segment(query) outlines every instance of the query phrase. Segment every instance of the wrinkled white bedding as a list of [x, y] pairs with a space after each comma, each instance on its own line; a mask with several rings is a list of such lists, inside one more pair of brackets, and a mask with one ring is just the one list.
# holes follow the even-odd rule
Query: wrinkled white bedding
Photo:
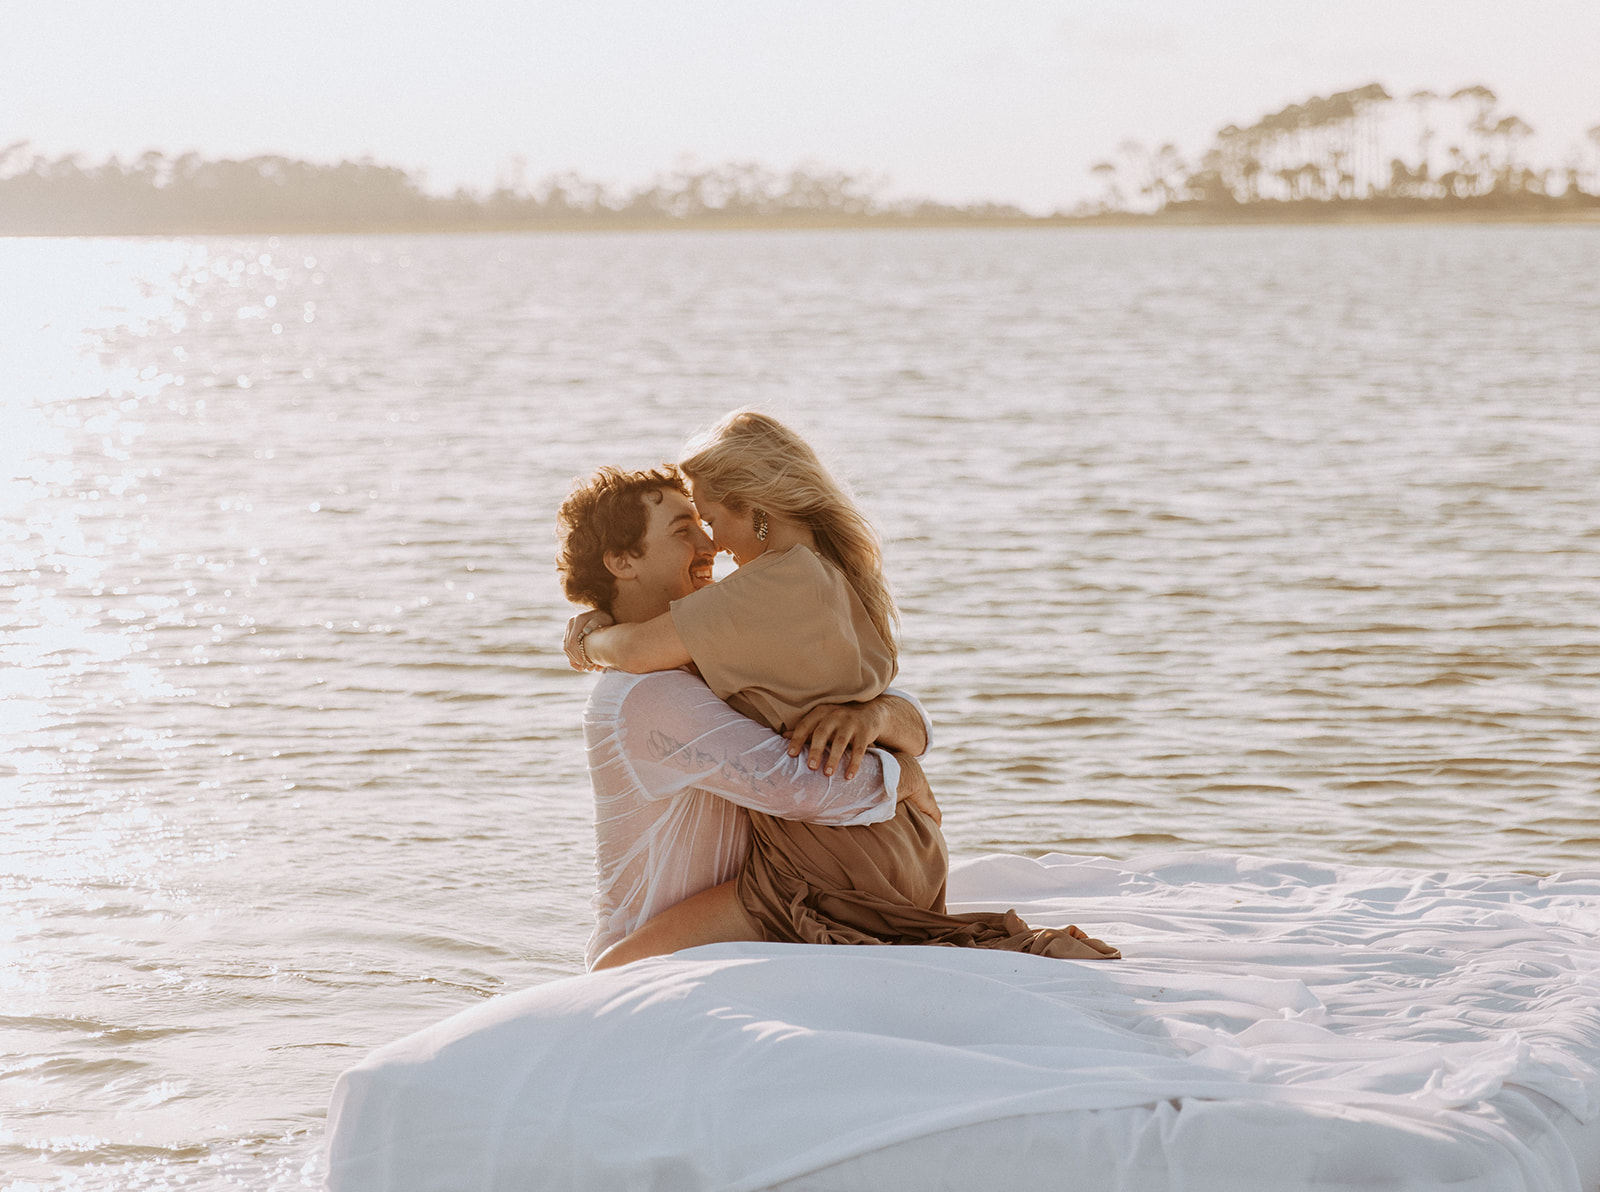
[[1548, 878], [1327, 866], [1220, 854], [1164, 854], [1132, 859], [986, 857], [954, 868], [950, 889], [952, 909], [1017, 909], [1034, 925], [1078, 924], [1123, 948], [1123, 962], [1081, 963], [962, 949], [721, 945], [549, 984], [488, 1002], [375, 1052], [336, 1085], [329, 1130], [329, 1184], [337, 1192], [455, 1192], [533, 1188], [787, 1189], [1090, 1188], [1142, 1192], [1405, 1188], [1492, 1192], [1600, 1190], [1600, 869]]

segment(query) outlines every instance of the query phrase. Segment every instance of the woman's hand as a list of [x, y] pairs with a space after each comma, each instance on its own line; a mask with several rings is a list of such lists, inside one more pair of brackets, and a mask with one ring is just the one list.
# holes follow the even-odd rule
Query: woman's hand
[[789, 756], [796, 757], [804, 750], [809, 750], [807, 764], [812, 771], [824, 766], [824, 773], [831, 777], [842, 761], [846, 767], [844, 778], [855, 778], [866, 749], [876, 741], [887, 726], [887, 714], [880, 703], [821, 704], [811, 709], [784, 735], [789, 739]]
[[580, 648], [580, 643], [587, 634], [595, 629], [606, 627], [615, 623], [609, 614], [599, 610], [588, 610], [572, 617], [568, 622], [563, 643], [563, 650], [572, 668], [581, 671], [596, 669], [586, 661]]
[[896, 752], [894, 756], [901, 766], [900, 780], [897, 793], [898, 801], [910, 803], [914, 808], [931, 818], [936, 825], [942, 823], [942, 814], [933, 796], [925, 774], [918, 760], [910, 755]]

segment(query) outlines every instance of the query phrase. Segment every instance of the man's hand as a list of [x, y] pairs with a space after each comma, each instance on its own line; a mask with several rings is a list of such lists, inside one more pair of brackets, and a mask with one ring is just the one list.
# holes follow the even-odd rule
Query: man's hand
[[880, 737], [887, 726], [888, 716], [882, 704], [876, 700], [865, 703], [824, 704], [811, 708], [785, 735], [789, 740], [789, 756], [797, 758], [804, 749], [809, 751], [807, 763], [811, 771], [823, 766], [825, 774], [831, 776], [842, 762], [846, 767], [844, 777], [848, 779], [855, 777], [866, 749]]
[[938, 824], [942, 822], [942, 814], [934, 798], [924, 772], [919, 762], [912, 756], [898, 752], [894, 754], [901, 768], [898, 790], [898, 801], [907, 802]]
[[580, 648], [580, 640], [589, 631], [614, 624], [613, 618], [601, 610], [588, 610], [572, 617], [568, 622], [563, 643], [563, 650], [572, 668], [581, 671], [587, 671], [595, 668], [586, 663]]

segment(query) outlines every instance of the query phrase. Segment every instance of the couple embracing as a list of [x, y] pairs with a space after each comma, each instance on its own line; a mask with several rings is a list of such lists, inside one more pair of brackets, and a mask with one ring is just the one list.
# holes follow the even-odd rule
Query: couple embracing
[[[727, 417], [678, 466], [634, 473], [605, 468], [576, 488], [560, 510], [558, 566], [568, 599], [592, 607], [569, 622], [564, 649], [576, 669], [603, 670], [585, 710], [584, 732], [596, 804], [597, 922], [585, 959], [592, 970], [714, 942], [757, 941], [826, 944], [937, 944], [1023, 951], [1069, 959], [1108, 959], [1120, 953], [1079, 929], [1032, 929], [1013, 912], [949, 914], [944, 910], [948, 858], [935, 803], [916, 757], [928, 746], [928, 720], [914, 697], [888, 687], [896, 671], [895, 613], [875, 532], [804, 441], [770, 416], [743, 410]], [[717, 551], [731, 553], [739, 569], [718, 584], [711, 581]]]

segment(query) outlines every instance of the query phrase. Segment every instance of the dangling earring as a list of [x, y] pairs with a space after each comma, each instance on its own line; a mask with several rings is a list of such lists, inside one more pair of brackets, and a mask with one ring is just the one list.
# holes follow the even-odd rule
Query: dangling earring
[[758, 508], [753, 511], [753, 526], [756, 538], [760, 541], [765, 541], [769, 531], [769, 521], [768, 514], [763, 510]]

